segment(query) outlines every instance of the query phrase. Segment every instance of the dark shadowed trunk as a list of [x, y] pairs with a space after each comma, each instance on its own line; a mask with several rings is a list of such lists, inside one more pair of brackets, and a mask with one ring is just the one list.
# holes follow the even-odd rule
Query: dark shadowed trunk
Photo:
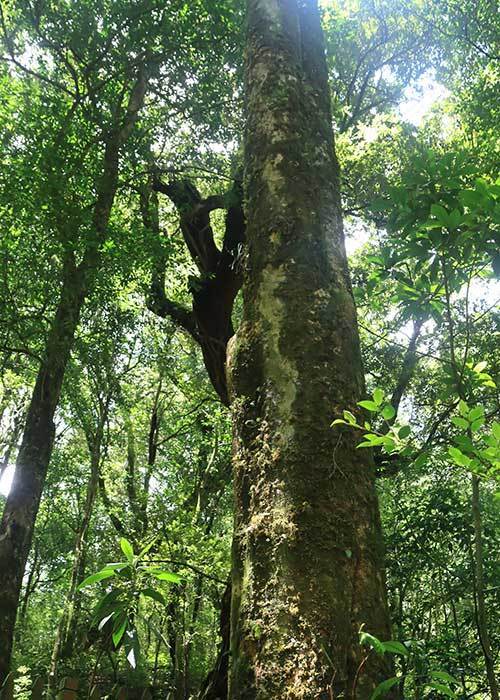
[[361, 667], [365, 653], [357, 642], [360, 625], [382, 639], [389, 636], [380, 526], [372, 456], [356, 449], [357, 436], [330, 428], [331, 420], [346, 408], [358, 413], [356, 403], [365, 392], [356, 317], [344, 249], [337, 166], [334, 153], [325, 58], [317, 4], [312, 0], [249, 0], [246, 72], [245, 184], [248, 252], [244, 290], [244, 320], [229, 348], [235, 443], [235, 520], [231, 656], [229, 695], [232, 700], [280, 698], [298, 699], [369, 698], [375, 686], [391, 673], [384, 661], [372, 654]]
[[54, 439], [54, 415], [58, 403], [65, 371], [85, 294], [84, 275], [75, 264], [73, 256], [68, 255], [64, 267], [62, 289], [58, 307], [47, 342], [44, 360], [39, 371], [28, 412], [23, 436], [17, 459], [13, 483], [6, 503], [0, 528], [0, 570], [3, 574], [0, 592], [0, 686], [8, 672], [18, 603], [26, 561], [29, 553], [34, 527]]
[[[160, 255], [155, 262], [148, 307], [162, 318], [168, 317], [179, 327], [189, 333], [200, 346], [209, 378], [220, 399], [227, 406], [229, 402], [226, 379], [226, 344], [234, 332], [231, 318], [235, 298], [241, 286], [242, 279], [239, 261], [240, 248], [245, 239], [245, 220], [242, 208], [241, 184], [237, 179], [230, 190], [223, 195], [216, 195], [203, 199], [195, 187], [189, 181], [173, 182], [165, 185], [157, 178], [153, 184], [154, 191], [148, 186], [142, 194], [141, 203], [144, 224], [161, 238], [158, 214], [158, 204], [156, 192], [166, 194], [174, 204], [179, 212], [180, 226], [186, 246], [199, 272], [199, 276], [191, 280], [192, 309], [188, 309], [165, 297], [165, 258]], [[215, 243], [210, 221], [210, 213], [216, 209], [226, 209], [225, 234], [221, 250]]]

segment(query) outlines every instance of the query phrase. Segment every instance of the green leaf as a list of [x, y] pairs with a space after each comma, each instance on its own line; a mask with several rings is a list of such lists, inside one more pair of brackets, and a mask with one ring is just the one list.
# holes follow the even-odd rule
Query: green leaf
[[118, 616], [114, 624], [113, 629], [112, 638], [115, 648], [117, 647], [123, 636], [127, 627], [128, 621], [127, 616], [124, 611], [120, 616]]
[[383, 643], [385, 650], [391, 653], [398, 654], [406, 657], [409, 656], [409, 650], [401, 642], [394, 640], [390, 640]]
[[460, 400], [459, 405], [459, 411], [462, 416], [466, 418], [468, 417], [469, 412], [469, 408], [466, 402], [462, 400]]
[[472, 409], [471, 409], [468, 416], [468, 421], [472, 422], [480, 417], [484, 416], [484, 407], [482, 406], [478, 406]]
[[431, 214], [441, 223], [443, 227], [447, 227], [449, 223], [449, 216], [445, 208], [438, 204], [431, 204]]
[[453, 424], [462, 429], [467, 430], [469, 426], [469, 424], [468, 420], [459, 416], [454, 416], [451, 420]]
[[99, 601], [91, 619], [91, 624], [98, 624], [99, 620], [105, 615], [110, 612], [114, 612], [119, 606], [118, 600], [121, 593], [120, 589], [115, 589], [105, 594]]
[[486, 361], [482, 361], [478, 363], [473, 367], [473, 372], [477, 373], [481, 373], [487, 367], [487, 363]]
[[138, 556], [140, 560], [144, 555], [150, 551], [153, 546], [157, 541], [156, 537], [153, 539], [146, 545], [144, 547], [140, 552]]
[[470, 427], [471, 431], [472, 432], [476, 432], [484, 423], [484, 418], [482, 417], [472, 422]]
[[435, 690], [443, 695], [453, 698], [457, 697], [454, 691], [446, 685], [434, 681], [426, 684], [426, 686]]
[[393, 418], [396, 414], [396, 412], [393, 406], [389, 404], [388, 404], [386, 405], [385, 405], [382, 411], [382, 416], [385, 420], [389, 420]]
[[127, 559], [130, 563], [133, 561], [134, 557], [134, 551], [132, 546], [130, 542], [125, 538], [121, 538], [120, 541], [120, 546]]
[[459, 685], [459, 681], [448, 673], [444, 671], [429, 671], [429, 677], [444, 681], [448, 683], [451, 683]]
[[372, 695], [370, 700], [375, 700], [378, 698], [384, 697], [387, 692], [393, 687], [401, 681], [401, 677], [392, 677], [385, 680], [378, 685], [375, 689]]
[[358, 401], [358, 405], [372, 412], [378, 412], [378, 410], [379, 406], [373, 401], [368, 400], [364, 400], [359, 402]]
[[428, 460], [428, 458], [427, 454], [423, 453], [424, 454], [420, 454], [415, 460], [414, 463], [415, 467], [419, 468], [426, 465]]
[[494, 421], [492, 425], [492, 433], [496, 440], [500, 441], [500, 424], [496, 421]]
[[376, 405], [379, 406], [383, 403], [385, 395], [382, 389], [378, 388], [376, 388], [373, 393], [373, 398]]
[[383, 643], [379, 639], [372, 635], [366, 632], [360, 632], [360, 644], [365, 646], [369, 646], [373, 648], [376, 653], [383, 655], [384, 651], [384, 647]]
[[357, 421], [355, 416], [349, 411], [344, 409], [343, 413], [344, 417], [348, 423], [352, 425], [356, 425]]
[[406, 438], [410, 435], [411, 431], [411, 427], [409, 425], [405, 425], [400, 428], [398, 432], [398, 436], [401, 440]]
[[482, 203], [483, 195], [475, 190], [464, 190], [458, 195], [461, 202], [469, 208], [472, 209], [476, 207]]
[[156, 578], [163, 581], [167, 581], [178, 584], [182, 581], [181, 577], [174, 573], [162, 570], [146, 570], [150, 573]]
[[460, 466], [467, 467], [471, 462], [470, 458], [465, 455], [457, 448], [453, 447], [448, 447], [448, 453], [454, 462]]
[[450, 213], [449, 218], [449, 228], [455, 229], [459, 227], [462, 222], [463, 218], [459, 210], [455, 209]]
[[142, 590], [141, 594], [150, 598], [156, 601], [165, 606], [168, 604], [162, 594], [154, 588], [149, 587]]
[[111, 577], [115, 576], [115, 569], [104, 569], [91, 575], [86, 578], [78, 585], [77, 590], [80, 590], [92, 584]]

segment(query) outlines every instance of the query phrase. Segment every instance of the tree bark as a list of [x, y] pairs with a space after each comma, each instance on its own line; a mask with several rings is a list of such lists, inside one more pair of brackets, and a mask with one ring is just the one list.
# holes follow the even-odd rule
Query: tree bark
[[67, 256], [64, 268], [62, 289], [58, 307], [47, 341], [44, 361], [40, 367], [27, 415], [25, 427], [17, 459], [13, 483], [6, 503], [0, 528], [0, 568], [3, 577], [0, 593], [0, 687], [9, 670], [16, 616], [24, 569], [29, 552], [41, 496], [54, 441], [54, 415], [58, 403], [65, 371], [85, 294], [84, 276], [75, 264], [73, 256]]
[[357, 641], [360, 626], [384, 640], [389, 637], [382, 544], [373, 462], [369, 452], [356, 450], [357, 436], [330, 428], [332, 418], [346, 408], [359, 413], [356, 404], [365, 391], [356, 316], [344, 248], [337, 165], [334, 152], [324, 47], [317, 3], [313, 0], [247, 0], [245, 180], [248, 254], [245, 273], [243, 322], [228, 350], [234, 423], [235, 519], [229, 696], [231, 700], [369, 698], [377, 684], [391, 674], [385, 660], [371, 653], [360, 670], [365, 654]]

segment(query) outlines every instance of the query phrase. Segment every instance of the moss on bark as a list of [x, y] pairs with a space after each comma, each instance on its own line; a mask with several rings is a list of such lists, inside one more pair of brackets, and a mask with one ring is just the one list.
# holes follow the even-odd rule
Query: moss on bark
[[329, 426], [340, 409], [354, 409], [364, 390], [357, 324], [344, 247], [337, 167], [334, 153], [324, 51], [316, 3], [275, 0], [249, 0], [246, 69], [247, 120], [245, 146], [248, 256], [244, 288], [244, 320], [229, 351], [235, 434], [235, 524], [232, 617], [232, 666], [229, 695], [233, 700], [276, 698], [301, 699], [369, 697], [375, 685], [390, 674], [380, 661], [369, 661], [354, 681], [363, 653], [357, 641], [360, 624], [385, 639], [389, 635], [378, 508], [371, 457], [355, 449], [355, 437], [343, 435]]

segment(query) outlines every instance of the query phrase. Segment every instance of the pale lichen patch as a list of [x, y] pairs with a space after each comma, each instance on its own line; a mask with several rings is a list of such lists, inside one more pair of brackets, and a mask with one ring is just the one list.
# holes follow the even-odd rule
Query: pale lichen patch
[[259, 290], [258, 307], [262, 318], [267, 325], [265, 361], [266, 367], [265, 376], [269, 379], [271, 391], [275, 391], [279, 395], [275, 405], [279, 416], [282, 440], [286, 443], [292, 439], [294, 434], [293, 415], [293, 404], [296, 398], [297, 388], [298, 372], [293, 362], [282, 351], [280, 341], [285, 322], [285, 307], [279, 296], [279, 289], [286, 279], [286, 274], [283, 266], [275, 267], [269, 265], [263, 270]]

